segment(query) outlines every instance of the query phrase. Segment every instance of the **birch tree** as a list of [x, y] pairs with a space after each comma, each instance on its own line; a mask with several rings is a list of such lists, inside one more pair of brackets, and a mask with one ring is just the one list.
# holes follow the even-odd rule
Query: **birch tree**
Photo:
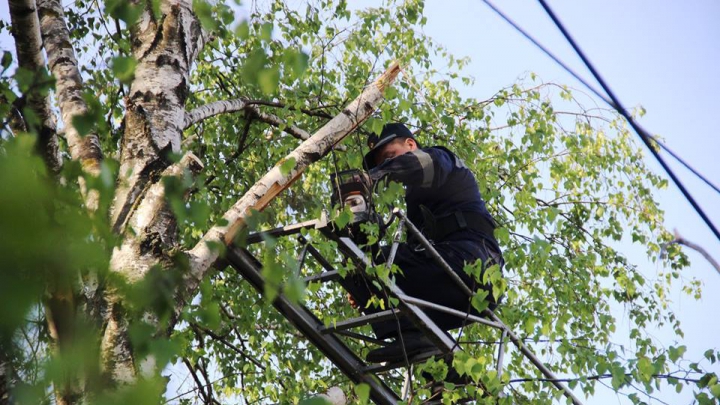
[[[0, 396], [2, 403], [298, 403], [335, 386], [356, 403], [367, 400], [365, 389], [351, 384], [223, 262], [224, 246], [241, 242], [247, 231], [313, 218], [329, 207], [327, 176], [339, 169], [361, 166], [365, 137], [390, 120], [407, 122], [424, 144], [448, 144], [478, 176], [481, 189], [501, 225], [497, 234], [508, 262], [504, 277], [490, 275], [507, 298], [498, 314], [542, 354], [548, 365], [581, 393], [592, 397], [598, 384], [607, 384], [636, 404], [667, 390], [689, 390], [699, 403], [717, 403], [720, 387], [711, 368], [719, 353], [710, 347], [703, 359], [684, 359], [683, 333], [665, 294], [688, 262], [665, 228], [652, 192], [667, 183], [645, 167], [643, 157], [621, 120], [610, 111], [583, 109], [587, 101], [568, 88], [529, 77], [482, 100], [461, 97], [459, 89], [474, 82], [463, 70], [466, 63], [423, 34], [423, 1], [408, 1], [351, 11], [345, 1], [316, 1], [297, 8], [278, 0], [241, 9], [230, 3], [195, 0], [106, 1], [10, 0], [0, 28], [10, 39], [2, 51], [0, 154], [0, 241], [1, 277]], [[486, 403], [554, 403], [558, 393], [517, 353], [511, 352], [503, 377], [492, 374], [492, 345], [469, 345], [453, 366], [476, 381], [477, 390], [446, 388], [445, 399], [452, 402], [482, 389]], [[255, 251], [264, 261], [263, 275], [330, 323], [353, 314], [336, 286], [302, 285], [292, 241], [278, 239]], [[651, 259], [667, 244], [661, 264], [667, 271], [652, 280], [629, 261], [614, 242], [627, 238], [645, 247]], [[445, 366], [431, 361], [417, 369], [408, 402], [419, 403], [430, 394], [420, 371], [443, 375]], [[615, 346], [616, 308], [628, 309], [631, 325], [625, 338], [633, 343], [624, 351]], [[474, 324], [462, 330], [464, 341], [492, 341], [498, 337]], [[665, 324], [677, 334], [679, 343], [657, 342], [647, 330]], [[683, 286], [690, 295], [700, 297], [700, 282], [691, 279]], [[319, 251], [336, 258], [332, 244], [316, 239]], [[379, 200], [398, 201], [398, 186], [391, 186]], [[180, 370], [187, 374], [190, 387], [171, 377]], [[387, 380], [400, 389], [399, 375]], [[369, 347], [354, 343], [361, 356]]]

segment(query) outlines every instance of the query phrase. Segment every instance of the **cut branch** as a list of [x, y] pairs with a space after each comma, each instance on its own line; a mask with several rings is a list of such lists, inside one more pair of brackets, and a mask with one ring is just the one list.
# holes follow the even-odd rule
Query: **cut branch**
[[[230, 245], [238, 233], [245, 225], [245, 219], [254, 211], [261, 211], [277, 196], [299, 178], [306, 168], [323, 157], [367, 119], [383, 99], [383, 91], [392, 83], [399, 72], [399, 67], [395, 62], [374, 83], [369, 86], [339, 114], [331, 120], [308, 139], [302, 143], [265, 175], [238, 201], [223, 216], [223, 224], [216, 225], [208, 231], [189, 253], [191, 266], [190, 277], [186, 281], [183, 299], [186, 300], [194, 293], [207, 271], [219, 257], [220, 251], [216, 246], [220, 244]], [[293, 168], [281, 171], [281, 167], [287, 167], [286, 162], [293, 162]], [[182, 299], [177, 305], [182, 305]]]
[[[14, 37], [19, 66], [34, 73], [36, 78], [41, 77], [38, 73], [45, 69], [45, 63], [42, 53], [42, 45], [39, 20], [36, 8], [35, 0], [9, 0], [9, 9], [11, 17], [12, 33]], [[51, 110], [48, 97], [43, 97], [34, 85], [27, 94], [27, 105], [35, 114], [39, 121], [38, 130], [38, 151], [43, 158], [49, 170], [54, 173], [58, 173], [62, 166], [62, 159], [60, 154], [56, 130], [56, 124], [54, 115]], [[33, 126], [33, 121], [23, 114], [27, 126]]]

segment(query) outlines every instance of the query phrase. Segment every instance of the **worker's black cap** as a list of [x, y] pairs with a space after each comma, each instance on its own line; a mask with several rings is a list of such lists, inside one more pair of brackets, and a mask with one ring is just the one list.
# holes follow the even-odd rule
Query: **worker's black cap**
[[363, 165], [366, 170], [370, 170], [376, 166], [375, 161], [375, 153], [385, 145], [396, 139], [403, 138], [410, 138], [415, 139], [411, 131], [402, 123], [390, 123], [383, 126], [380, 135], [372, 134], [368, 139], [367, 145], [371, 149], [364, 157]]

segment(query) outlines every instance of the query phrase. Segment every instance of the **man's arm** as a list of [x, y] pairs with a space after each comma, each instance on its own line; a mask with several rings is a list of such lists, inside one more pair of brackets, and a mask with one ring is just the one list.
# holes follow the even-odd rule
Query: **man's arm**
[[419, 186], [425, 188], [433, 187], [444, 182], [455, 165], [455, 157], [449, 153], [440, 149], [434, 148], [428, 148], [426, 149], [418, 149], [387, 160], [369, 172], [371, 179], [376, 181], [386, 176], [391, 180], [400, 182], [407, 185]]

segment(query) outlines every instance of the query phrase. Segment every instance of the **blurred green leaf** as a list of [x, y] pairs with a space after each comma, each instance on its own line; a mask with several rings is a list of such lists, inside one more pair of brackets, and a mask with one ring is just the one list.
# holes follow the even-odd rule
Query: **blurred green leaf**
[[134, 75], [135, 69], [137, 65], [137, 61], [132, 57], [118, 56], [112, 59], [112, 70], [116, 78], [118, 78], [121, 82], [125, 84], [129, 84], [134, 79]]

